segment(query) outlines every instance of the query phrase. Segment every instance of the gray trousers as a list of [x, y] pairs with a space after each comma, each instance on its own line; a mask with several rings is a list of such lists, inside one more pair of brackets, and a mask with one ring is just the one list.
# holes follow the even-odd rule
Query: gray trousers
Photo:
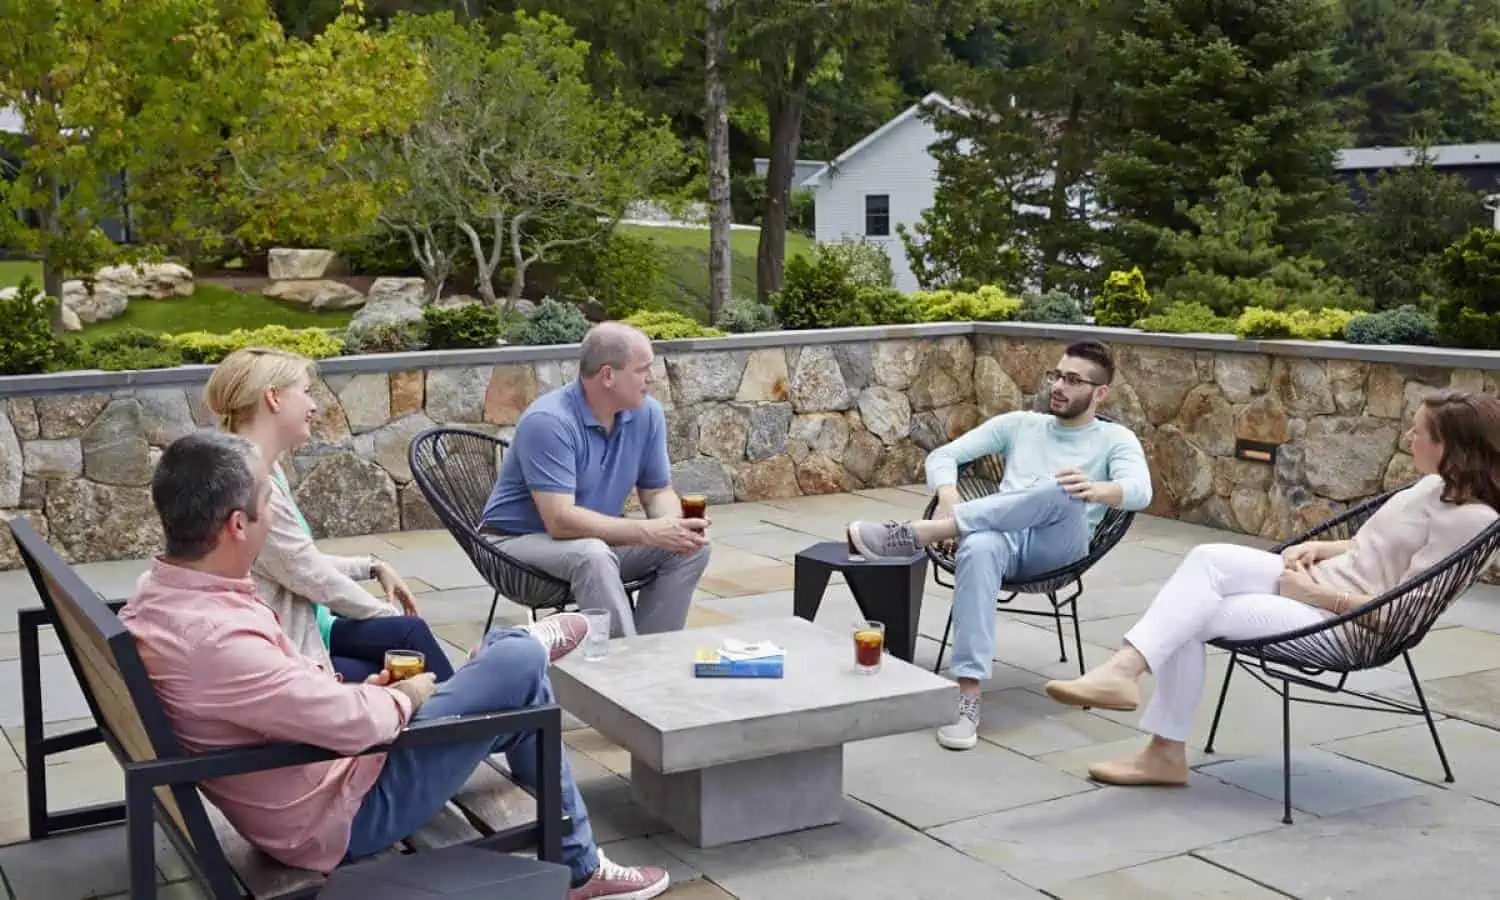
[[[493, 544], [512, 557], [569, 583], [574, 601], [580, 609], [606, 609], [612, 612], [612, 637], [683, 630], [694, 591], [709, 562], [710, 550], [708, 545], [689, 555], [658, 548], [633, 546], [613, 547], [596, 538], [557, 540], [544, 533], [515, 536], [486, 536]], [[658, 574], [655, 580], [639, 592], [634, 616], [622, 583], [654, 571]]]

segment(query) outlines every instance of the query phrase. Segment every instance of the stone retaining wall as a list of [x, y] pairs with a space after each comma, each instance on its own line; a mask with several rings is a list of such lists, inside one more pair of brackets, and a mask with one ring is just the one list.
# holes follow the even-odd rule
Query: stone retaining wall
[[[1496, 393], [1500, 359], [1491, 354], [1171, 336], [1060, 326], [962, 324], [771, 334], [661, 344], [653, 392], [666, 408], [674, 477], [679, 488], [703, 490], [717, 503], [837, 492], [922, 481], [925, 453], [994, 414], [1034, 404], [1041, 379], [1069, 340], [1096, 335], [1115, 345], [1120, 368], [1108, 410], [1139, 433], [1151, 461], [1156, 496], [1149, 512], [1278, 539], [1413, 475], [1404, 429], [1424, 391], [1451, 385]], [[171, 439], [213, 423], [199, 397], [209, 369], [193, 367], [142, 373], [85, 373], [0, 379], [0, 516], [24, 515], [76, 562], [145, 556], [157, 550], [161, 538], [147, 488], [155, 458]], [[316, 389], [320, 407], [313, 442], [294, 457], [288, 472], [311, 525], [323, 537], [439, 527], [408, 471], [407, 448], [414, 435], [435, 424], [461, 424], [506, 438], [529, 401], [575, 377], [574, 346], [372, 356], [327, 361]], [[1275, 465], [1234, 459], [1236, 437], [1278, 445]], [[18, 562], [7, 532], [0, 535], [0, 567]]]

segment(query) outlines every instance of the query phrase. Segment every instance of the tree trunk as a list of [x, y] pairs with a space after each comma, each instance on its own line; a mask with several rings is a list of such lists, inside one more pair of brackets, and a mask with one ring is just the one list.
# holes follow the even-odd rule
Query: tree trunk
[[710, 211], [710, 323], [716, 322], [731, 300], [732, 292], [731, 224], [732, 220], [727, 89], [724, 78], [727, 44], [724, 10], [725, 0], [708, 0], [708, 22], [706, 32], [707, 91], [705, 116], [708, 142], [708, 192]]
[[757, 295], [760, 302], [769, 304], [771, 295], [781, 290], [783, 282], [787, 219], [796, 158], [799, 149], [807, 83], [804, 77], [795, 81], [791, 89], [778, 96], [768, 98], [771, 133], [771, 149], [766, 192], [766, 200], [758, 249], [757, 272]]
[[49, 180], [49, 200], [46, 211], [42, 215], [43, 220], [39, 224], [44, 237], [41, 249], [42, 279], [42, 293], [57, 300], [51, 311], [51, 324], [54, 332], [60, 334], [64, 332], [63, 319], [63, 283], [66, 275], [56, 259], [55, 249], [59, 241], [59, 232], [58, 220], [61, 215], [60, 193], [56, 185]]

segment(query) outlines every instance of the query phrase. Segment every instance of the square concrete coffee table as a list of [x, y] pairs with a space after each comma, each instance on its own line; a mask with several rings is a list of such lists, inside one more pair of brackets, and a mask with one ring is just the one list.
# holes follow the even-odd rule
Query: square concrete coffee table
[[[935, 727], [952, 720], [957, 685], [887, 654], [878, 674], [861, 674], [854, 669], [852, 632], [835, 632], [794, 617], [611, 640], [608, 658], [589, 662], [578, 651], [552, 665], [551, 678], [560, 705], [632, 754], [631, 790], [637, 802], [697, 846], [709, 847], [838, 822], [842, 803], [843, 745], [855, 741]], [[783, 679], [694, 678], [692, 653], [699, 647], [717, 647], [725, 637], [773, 642], [787, 651]]]

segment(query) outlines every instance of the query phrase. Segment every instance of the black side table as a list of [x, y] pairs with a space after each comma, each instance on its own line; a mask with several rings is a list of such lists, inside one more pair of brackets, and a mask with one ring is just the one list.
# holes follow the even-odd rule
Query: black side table
[[835, 570], [843, 574], [862, 613], [866, 618], [884, 623], [886, 631], [886, 644], [891, 654], [907, 662], [913, 661], [928, 560], [925, 551], [906, 558], [870, 560], [848, 554], [847, 544], [841, 540], [816, 544], [798, 553], [794, 565], [794, 614], [811, 622], [817, 613], [831, 575]]

